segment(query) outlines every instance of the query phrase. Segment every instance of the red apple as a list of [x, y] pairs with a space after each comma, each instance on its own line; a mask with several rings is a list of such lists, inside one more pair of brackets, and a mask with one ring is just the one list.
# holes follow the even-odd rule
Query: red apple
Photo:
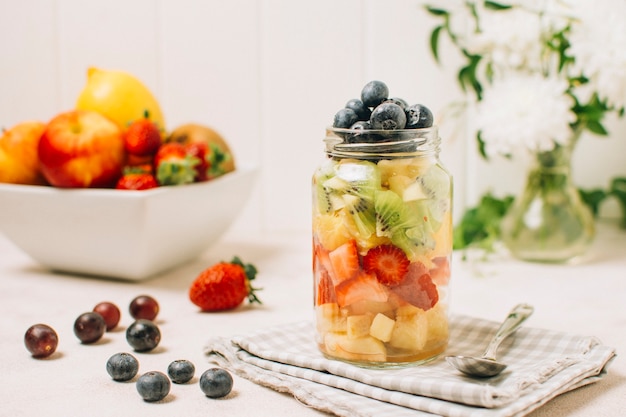
[[44, 123], [36, 121], [26, 121], [18, 124], [12, 127], [3, 134], [0, 138], [0, 182], [35, 185], [46, 184], [39, 169], [39, 165], [37, 151], [38, 143], [45, 127]]
[[123, 135], [118, 125], [96, 111], [72, 110], [58, 115], [49, 122], [39, 142], [38, 149], [41, 171], [51, 185], [59, 187], [77, 187], [92, 188], [113, 187], [122, 174], [125, 158]]

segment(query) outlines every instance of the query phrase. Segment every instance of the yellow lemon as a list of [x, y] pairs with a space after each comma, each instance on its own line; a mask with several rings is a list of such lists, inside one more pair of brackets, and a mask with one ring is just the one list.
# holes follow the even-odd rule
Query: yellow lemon
[[142, 82], [132, 75], [122, 71], [104, 70], [92, 67], [88, 69], [87, 83], [81, 92], [76, 103], [76, 108], [80, 110], [90, 110], [99, 112], [118, 124], [124, 131], [135, 120], [143, 118], [147, 111], [150, 120], [158, 125], [161, 131], [165, 133], [165, 121], [159, 103], [151, 92]]

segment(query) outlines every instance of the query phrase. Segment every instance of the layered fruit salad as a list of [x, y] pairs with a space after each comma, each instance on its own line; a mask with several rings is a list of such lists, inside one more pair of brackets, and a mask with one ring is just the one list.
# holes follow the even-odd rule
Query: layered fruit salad
[[[426, 361], [445, 351], [448, 339], [447, 290], [450, 273], [449, 261], [452, 250], [451, 178], [428, 143], [424, 143], [422, 132], [432, 130], [432, 116], [420, 125], [407, 127], [406, 123], [395, 123], [389, 134], [382, 129], [375, 131], [353, 127], [329, 129], [328, 143], [332, 144], [325, 160], [313, 175], [313, 257], [317, 342], [322, 352], [332, 358], [374, 366], [385, 366]], [[370, 105], [370, 116], [376, 113], [378, 106], [390, 103], [400, 108], [388, 113], [395, 118], [400, 110], [410, 119], [409, 108], [398, 99], [381, 98], [378, 104]], [[332, 152], [347, 143], [356, 144], [358, 152]], [[384, 149], [394, 149], [394, 141], [401, 144], [400, 152], [388, 153], [376, 149], [376, 143]], [[358, 146], [359, 140], [371, 147], [366, 153]], [[360, 116], [351, 123], [372, 122]]]

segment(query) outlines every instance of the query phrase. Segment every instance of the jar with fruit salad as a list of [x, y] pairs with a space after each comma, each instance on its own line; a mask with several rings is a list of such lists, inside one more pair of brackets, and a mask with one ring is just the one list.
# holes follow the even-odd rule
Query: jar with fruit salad
[[430, 110], [421, 104], [409, 105], [402, 99], [389, 97], [386, 84], [373, 80], [363, 88], [360, 99], [352, 99], [335, 116], [333, 126], [326, 129], [324, 160], [313, 174], [313, 255], [314, 299], [316, 318], [316, 341], [322, 353], [327, 357], [367, 367], [400, 367], [428, 362], [443, 353], [448, 343], [448, 288], [452, 247], [452, 178], [439, 159], [441, 141]]

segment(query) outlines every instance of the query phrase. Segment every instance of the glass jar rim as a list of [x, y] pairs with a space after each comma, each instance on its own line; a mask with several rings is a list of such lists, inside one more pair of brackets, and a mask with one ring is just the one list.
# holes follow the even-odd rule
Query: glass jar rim
[[[365, 158], [390, 156], [397, 157], [409, 157], [418, 154], [438, 154], [441, 140], [438, 134], [438, 127], [434, 125], [427, 128], [387, 130], [371, 130], [327, 127], [324, 141], [326, 145], [326, 154], [337, 157], [350, 157]], [[359, 140], [360, 135], [367, 140]]]

